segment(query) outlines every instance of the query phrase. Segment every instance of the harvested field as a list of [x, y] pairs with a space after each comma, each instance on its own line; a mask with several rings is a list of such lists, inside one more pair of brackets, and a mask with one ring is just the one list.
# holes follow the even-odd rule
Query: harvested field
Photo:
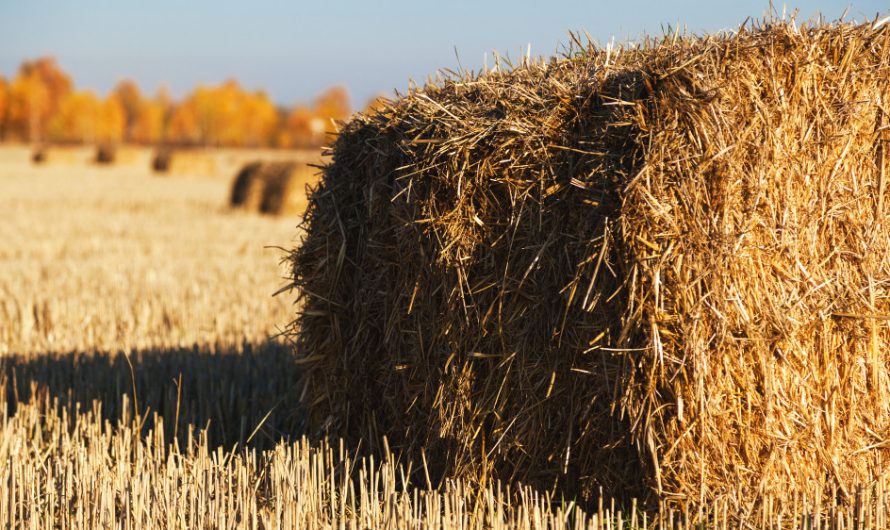
[[888, 470], [890, 351], [890, 225], [885, 223], [890, 29], [844, 24], [805, 26], [775, 22], [730, 36], [670, 37], [624, 51], [588, 49], [562, 60], [522, 65], [513, 71], [455, 78], [410, 93], [372, 115], [355, 119], [341, 132], [306, 215], [306, 240], [291, 255], [302, 310], [291, 329], [303, 362], [302, 401], [316, 430], [429, 461], [432, 476], [467, 479], [481, 485], [516, 480], [590, 500], [600, 491], [689, 507], [728, 502], [741, 513], [754, 513], [770, 497], [856, 505], [858, 488], [882, 482]]

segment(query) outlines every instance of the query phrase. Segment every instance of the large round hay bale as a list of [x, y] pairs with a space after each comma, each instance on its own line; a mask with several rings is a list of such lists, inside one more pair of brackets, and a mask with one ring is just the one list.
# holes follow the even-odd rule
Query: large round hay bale
[[288, 215], [301, 214], [306, 208], [306, 187], [314, 175], [313, 169], [305, 164], [288, 161], [268, 163], [265, 170], [267, 184], [260, 209], [261, 212], [276, 215]]
[[96, 150], [95, 163], [104, 165], [115, 163], [116, 153], [116, 147], [110, 144], [99, 144]]
[[244, 165], [238, 173], [233, 181], [232, 190], [230, 197], [230, 205], [235, 208], [239, 208], [249, 211], [258, 211], [263, 201], [266, 185], [266, 175], [265, 166], [262, 162], [254, 161]]
[[160, 148], [155, 153], [152, 159], [152, 170], [156, 173], [167, 173], [170, 169], [171, 158], [173, 154], [171, 149], [167, 148]]
[[355, 117], [341, 132], [305, 216], [306, 239], [291, 257], [301, 310], [292, 328], [303, 363], [303, 403], [314, 426], [376, 450], [385, 444], [412, 457], [423, 454], [432, 477], [515, 480], [576, 495], [650, 493], [673, 502], [733, 497], [743, 510], [765, 495], [790, 500], [835, 491], [842, 497], [887, 473], [890, 454], [890, 234], [887, 171], [890, 29], [842, 24], [807, 27], [777, 24], [729, 35], [664, 41], [644, 48], [584, 52], [568, 58], [415, 90], [373, 116]]

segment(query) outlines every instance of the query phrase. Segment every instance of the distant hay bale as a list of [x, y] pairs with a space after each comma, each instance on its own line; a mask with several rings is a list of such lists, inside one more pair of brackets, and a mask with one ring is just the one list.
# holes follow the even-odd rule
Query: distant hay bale
[[42, 146], [39, 146], [34, 149], [31, 158], [32, 163], [36, 165], [46, 162], [46, 147]]
[[889, 469], [890, 453], [890, 232], [887, 176], [890, 104], [890, 29], [838, 24], [803, 27], [776, 23], [728, 35], [667, 39], [638, 48], [584, 51], [566, 59], [523, 65], [510, 72], [455, 79], [414, 91], [373, 115], [355, 117], [340, 134], [305, 217], [306, 240], [291, 256], [301, 310], [291, 329], [303, 362], [302, 401], [316, 427], [382, 452], [384, 435], [392, 449], [416, 458], [422, 451], [433, 478], [463, 476], [481, 481], [516, 480], [588, 499], [599, 491], [620, 495], [648, 493], [676, 503], [734, 496], [743, 510], [767, 494], [790, 500], [834, 491], [845, 498]]
[[286, 215], [301, 214], [306, 206], [305, 186], [314, 178], [315, 174], [308, 165], [292, 161], [278, 161], [264, 162], [254, 161], [243, 166], [234, 179], [230, 199], [231, 206], [247, 210], [274, 215]]
[[245, 164], [237, 174], [232, 186], [232, 191], [230, 197], [230, 205], [234, 208], [238, 208], [250, 211], [258, 211], [263, 201], [267, 180], [266, 182], [265, 165], [261, 162], [256, 161]]
[[152, 170], [156, 173], [166, 173], [170, 170], [172, 151], [168, 148], [159, 148], [155, 153], [152, 159]]
[[114, 163], [116, 156], [116, 150], [115, 146], [108, 144], [101, 144], [97, 146], [95, 160], [96, 163], [105, 165]]
[[314, 173], [308, 165], [291, 162], [273, 162], [266, 164], [264, 171], [266, 182], [266, 188], [260, 208], [260, 212], [275, 215], [289, 215], [301, 213], [305, 210], [306, 204], [305, 186], [313, 177]]

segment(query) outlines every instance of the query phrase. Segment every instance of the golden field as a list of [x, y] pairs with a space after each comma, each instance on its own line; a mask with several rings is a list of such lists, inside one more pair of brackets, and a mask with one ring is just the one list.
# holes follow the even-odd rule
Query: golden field
[[[284, 250], [300, 243], [299, 217], [267, 217], [227, 209], [230, 179], [243, 160], [263, 153], [223, 152], [200, 154], [215, 170], [194, 169], [160, 177], [148, 171], [149, 151], [135, 149], [116, 165], [104, 168], [89, 163], [89, 151], [73, 149], [41, 166], [30, 165], [28, 147], [0, 147], [0, 381], [0, 525], [11, 528], [651, 528], [656, 523], [630, 506], [623, 511], [608, 502], [587, 514], [569, 501], [515, 486], [470, 487], [462, 483], [431, 484], [421, 479], [425, 462], [407, 462], [393, 456], [383, 462], [361, 459], [361, 447], [344, 447], [340, 441], [308, 440], [294, 387], [299, 368], [280, 332], [295, 316], [293, 292], [272, 295], [288, 284]], [[884, 487], [862, 492], [855, 506], [818, 506], [799, 498], [784, 508], [766, 504], [763, 512], [785, 516], [732, 522], [732, 528], [803, 527], [816, 521], [843, 527], [880, 528], [887, 524]], [[660, 528], [686, 528], [691, 518], [700, 517], [726, 529], [733, 506], [713, 506], [708, 514], [665, 513]]]

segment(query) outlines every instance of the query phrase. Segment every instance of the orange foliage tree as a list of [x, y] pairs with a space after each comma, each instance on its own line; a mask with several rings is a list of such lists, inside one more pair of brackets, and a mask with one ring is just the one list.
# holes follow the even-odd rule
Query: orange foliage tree
[[26, 139], [33, 142], [38, 142], [43, 140], [50, 120], [57, 111], [62, 100], [71, 90], [72, 84], [69, 76], [59, 69], [54, 58], [44, 57], [35, 61], [23, 63], [9, 90], [9, 108], [7, 116], [7, 125], [9, 133], [19, 139]]
[[[48, 140], [70, 143], [102, 142], [107, 143], [130, 142], [145, 144], [168, 143], [182, 145], [259, 147], [273, 145], [284, 147], [316, 147], [328, 140], [327, 134], [336, 130], [336, 122], [347, 120], [351, 113], [349, 92], [343, 87], [337, 86], [322, 92], [310, 106], [298, 105], [289, 110], [277, 108], [264, 91], [245, 91], [234, 79], [215, 86], [199, 86], [178, 104], [173, 104], [165, 90], [153, 98], [145, 98], [136, 82], [122, 79], [104, 101], [89, 91], [73, 92], [71, 78], [62, 71], [51, 56], [22, 64], [15, 78], [9, 83], [0, 76], [0, 138], [41, 142]], [[368, 110], [378, 103], [379, 97], [369, 104]]]
[[144, 102], [139, 87], [134, 81], [127, 79], [119, 82], [114, 88], [113, 93], [119, 101], [123, 109], [125, 122], [124, 137], [125, 141], [133, 141], [134, 128], [139, 120], [140, 115], [144, 110]]
[[279, 145], [283, 147], [318, 147], [326, 141], [326, 135], [335, 131], [335, 122], [346, 121], [351, 113], [349, 92], [343, 87], [332, 87], [321, 94], [317, 97], [312, 107], [301, 105], [295, 105], [284, 122], [284, 134], [279, 136]]
[[317, 145], [323, 138], [324, 130], [324, 124], [322, 120], [316, 116], [314, 112], [311, 108], [301, 105], [296, 105], [287, 117], [285, 124], [286, 135], [283, 141], [288, 142], [281, 147], [308, 147]]
[[123, 139], [125, 124], [125, 113], [122, 103], [114, 94], [101, 101], [92, 91], [79, 91], [67, 94], [60, 102], [59, 107], [49, 124], [49, 138], [55, 142], [66, 143], [118, 143]]
[[170, 136], [174, 142], [194, 145], [213, 146], [253, 146], [268, 145], [274, 138], [278, 120], [278, 114], [273, 103], [264, 92], [249, 93], [244, 91], [236, 81], [230, 80], [217, 87], [200, 86], [175, 108], [170, 123]]
[[171, 104], [165, 92], [161, 91], [155, 98], [143, 101], [140, 111], [130, 131], [130, 141], [143, 144], [156, 144], [166, 141], [166, 131], [171, 111]]
[[317, 97], [315, 103], [315, 112], [316, 116], [328, 122], [335, 121], [343, 121], [347, 119], [351, 113], [350, 98], [348, 90], [344, 87], [340, 86], [336, 86], [328, 89]]
[[107, 98], [100, 102], [96, 119], [96, 141], [103, 143], [109, 143], [114, 144], [119, 143], [124, 139], [127, 122], [127, 115], [124, 105], [116, 94], [112, 94]]
[[5, 138], [6, 122], [6, 112], [8, 97], [8, 82], [4, 77], [0, 76], [0, 139]]
[[58, 110], [49, 125], [49, 135], [51, 140], [62, 143], [79, 142], [91, 142], [95, 140], [96, 134], [96, 117], [98, 113], [99, 103], [98, 99], [92, 91], [79, 91], [67, 94], [60, 102]]

